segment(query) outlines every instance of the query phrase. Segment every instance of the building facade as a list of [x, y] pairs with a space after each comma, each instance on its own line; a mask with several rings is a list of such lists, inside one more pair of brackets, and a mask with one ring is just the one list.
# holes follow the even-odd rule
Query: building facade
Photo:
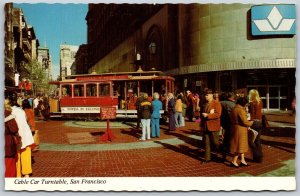
[[75, 60], [72, 65], [71, 68], [71, 73], [72, 75], [79, 74], [83, 74], [88, 73], [88, 51], [87, 44], [84, 44], [80, 45], [78, 50], [75, 56]]
[[46, 77], [50, 80], [52, 77], [52, 68], [51, 57], [49, 52], [49, 48], [45, 46], [43, 47], [39, 47], [38, 50], [38, 54], [37, 59], [39, 63], [39, 64], [43, 70], [45, 70]]
[[65, 79], [66, 76], [71, 75], [71, 67], [75, 60], [75, 56], [78, 50], [79, 46], [63, 44], [61, 45], [60, 46], [60, 75], [62, 79]]
[[[89, 12], [87, 16], [88, 32], [88, 41], [89, 51], [96, 44], [99, 50], [105, 50], [104, 54], [96, 53], [89, 56], [90, 73], [93, 69], [97, 72], [118, 71], [136, 71], [137, 67], [133, 64], [139, 57], [143, 63], [142, 70], [160, 70], [176, 78], [176, 91], [192, 90], [200, 94], [206, 88], [211, 88], [219, 92], [230, 91], [240, 91], [247, 92], [252, 88], [258, 89], [263, 99], [265, 109], [281, 109], [290, 108], [290, 104], [295, 95], [296, 46], [296, 35], [284, 35], [278, 34], [274, 35], [252, 36], [251, 13], [253, 5], [247, 4], [166, 4], [157, 6], [155, 12], [148, 15], [138, 26], [134, 26], [124, 39], [121, 39], [110, 48], [97, 42], [95, 38], [104, 36], [109, 40], [122, 35], [122, 30], [112, 33], [99, 27], [96, 21], [103, 20], [103, 15], [106, 15], [106, 22], [118, 29], [118, 23], [126, 12], [120, 12], [112, 17], [106, 13], [102, 5], [89, 7]], [[265, 17], [275, 24], [285, 20], [280, 14], [280, 9], [278, 5], [273, 5]], [[137, 5], [132, 4], [132, 8], [133, 14]], [[272, 15], [276, 15], [274, 20], [272, 21]], [[95, 15], [97, 11], [102, 14]]]
[[4, 50], [5, 58], [5, 85], [7, 90], [10, 87], [18, 86], [18, 81], [26, 79], [29, 74], [30, 76], [30, 70], [25, 69], [25, 64], [37, 59], [37, 49], [39, 46], [39, 42], [35, 34], [34, 28], [30, 25], [28, 25], [22, 9], [13, 6], [13, 3], [7, 3], [4, 8], [5, 12], [5, 23], [4, 27], [5, 33], [5, 52]]

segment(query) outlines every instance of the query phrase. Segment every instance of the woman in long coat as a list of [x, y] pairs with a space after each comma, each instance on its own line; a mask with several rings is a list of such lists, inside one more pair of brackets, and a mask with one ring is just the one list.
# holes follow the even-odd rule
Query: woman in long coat
[[175, 102], [174, 95], [171, 93], [169, 93], [168, 96], [168, 105], [169, 121], [169, 131], [174, 131], [176, 130], [175, 115]]
[[246, 106], [247, 102], [248, 102], [246, 98], [242, 97], [241, 97], [237, 99], [236, 105], [231, 113], [230, 120], [231, 118], [231, 125], [232, 133], [230, 143], [230, 150], [231, 152], [234, 156], [231, 163], [231, 166], [235, 167], [239, 167], [239, 165], [237, 162], [239, 156], [241, 157], [241, 161], [240, 166], [248, 166], [248, 165], [245, 160], [244, 153], [248, 151], [248, 127], [252, 126], [253, 122], [254, 121], [248, 121], [247, 119]]

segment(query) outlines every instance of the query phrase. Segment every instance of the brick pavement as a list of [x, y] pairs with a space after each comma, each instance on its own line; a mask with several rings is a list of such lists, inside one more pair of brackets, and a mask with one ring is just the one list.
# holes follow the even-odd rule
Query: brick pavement
[[[249, 160], [250, 167], [232, 168], [228, 166], [229, 163], [212, 162], [205, 165], [200, 165], [204, 152], [201, 146], [201, 135], [197, 123], [186, 123], [186, 127], [178, 129], [174, 132], [168, 132], [165, 125], [161, 125], [161, 138], [152, 139], [144, 142], [138, 140], [142, 132], [129, 127], [134, 123], [129, 122], [122, 127], [112, 128], [112, 132], [116, 135], [116, 139], [111, 142], [106, 142], [100, 141], [100, 137], [106, 129], [95, 126], [95, 122], [85, 122], [84, 126], [77, 126], [81, 122], [47, 121], [37, 121], [37, 127], [40, 131], [40, 138], [41, 142], [40, 151], [33, 153], [35, 162], [33, 165], [33, 177], [121, 177], [125, 176], [132, 177], [179, 177], [192, 176], [196, 177], [205, 176], [263, 176], [286, 165], [287, 161], [293, 161], [295, 158], [295, 129], [275, 128], [272, 131], [268, 130], [264, 132], [262, 138], [263, 142], [264, 162], [259, 164], [251, 162], [251, 158], [249, 153], [245, 155]], [[81, 133], [84, 132], [89, 132], [94, 138], [93, 142], [76, 144], [69, 144], [68, 133]], [[295, 176], [295, 171], [288, 171], [277, 175]]]

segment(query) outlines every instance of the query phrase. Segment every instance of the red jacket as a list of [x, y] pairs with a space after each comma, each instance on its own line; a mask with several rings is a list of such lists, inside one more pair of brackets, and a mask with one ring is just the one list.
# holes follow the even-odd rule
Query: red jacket
[[[11, 119], [5, 122], [5, 157], [12, 157], [16, 156], [17, 152], [17, 147], [14, 142], [13, 137], [14, 134], [15, 136], [18, 132], [18, 126], [14, 118]], [[9, 116], [11, 113], [11, 111], [5, 110], [5, 118]]]
[[263, 103], [262, 101], [258, 102], [256, 101], [252, 101], [251, 103], [250, 101], [249, 111], [251, 119], [252, 120], [256, 119], [261, 120], [262, 120], [262, 115]]
[[[201, 128], [202, 126], [203, 130], [214, 131], [219, 131], [221, 130], [220, 119], [222, 108], [221, 103], [215, 100], [212, 100], [209, 104], [208, 102], [204, 108], [203, 107], [202, 113], [208, 113], [208, 116], [205, 118], [202, 117], [201, 124]], [[213, 111], [213, 113], [210, 112]]]

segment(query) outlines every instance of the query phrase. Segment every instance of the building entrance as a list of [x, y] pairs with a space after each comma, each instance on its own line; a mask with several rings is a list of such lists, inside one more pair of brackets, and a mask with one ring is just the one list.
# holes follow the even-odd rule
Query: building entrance
[[264, 109], [269, 110], [277, 110], [289, 108], [288, 101], [288, 89], [289, 89], [287, 85], [249, 85], [247, 86], [248, 92], [252, 89], [257, 89], [263, 102], [264, 108]]

